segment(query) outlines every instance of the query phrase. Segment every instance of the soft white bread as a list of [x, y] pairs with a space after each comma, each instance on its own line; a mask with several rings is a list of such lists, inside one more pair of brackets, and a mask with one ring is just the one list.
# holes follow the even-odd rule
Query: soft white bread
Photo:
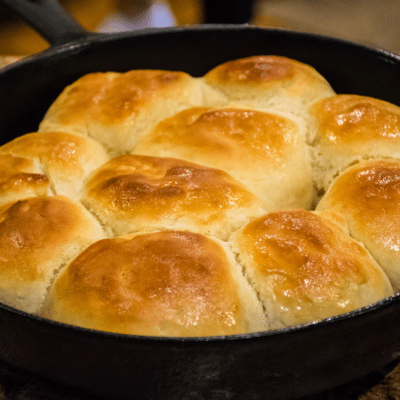
[[400, 108], [387, 102], [358, 95], [336, 95], [327, 80], [311, 66], [286, 57], [261, 55], [222, 63], [198, 78], [180, 71], [152, 70], [94, 73], [83, 76], [66, 88], [52, 104], [36, 132], [26, 134], [0, 147], [0, 302], [62, 322], [111, 332], [161, 336], [193, 336], [226, 335], [279, 328], [325, 319], [371, 304], [400, 291]]
[[140, 231], [160, 230], [164, 229], [187, 230], [208, 234], [225, 239], [234, 231], [251, 219], [264, 213], [257, 198], [240, 183], [223, 171], [206, 167], [178, 159], [153, 157], [134, 155], [127, 155], [114, 158], [93, 173], [85, 185], [81, 199], [84, 205], [100, 219], [103, 224], [110, 227], [115, 235], [120, 235]]
[[268, 211], [291, 207], [309, 207], [313, 198], [313, 189], [310, 158], [305, 143], [305, 128], [292, 120], [278, 115], [249, 109], [235, 108], [223, 108], [195, 107], [181, 112], [161, 122], [137, 144], [133, 153], [162, 157], [175, 157], [225, 171], [244, 184], [261, 199], [264, 208]]
[[87, 135], [101, 142], [115, 155], [127, 152], [131, 150], [144, 131], [150, 128], [162, 119], [168, 117], [185, 108], [198, 105], [203, 105], [202, 81], [183, 72], [179, 72], [156, 70], [135, 70], [124, 73], [109, 72], [105, 73], [93, 73], [83, 76], [64, 90], [49, 109], [39, 127], [39, 131], [51, 131], [58, 130]]
[[347, 169], [337, 177], [319, 203], [316, 210], [335, 210], [343, 214], [348, 222], [351, 234], [355, 238], [364, 243], [366, 247], [387, 273], [397, 291], [400, 289], [400, 160], [388, 159], [375, 159], [361, 162]]
[[80, 205], [63, 196], [53, 196], [44, 198], [34, 197], [0, 206], [0, 301], [16, 308], [29, 312], [36, 313], [41, 308], [51, 282], [55, 275], [64, 265], [92, 243], [105, 237], [104, 233], [97, 221]]
[[58, 277], [50, 292], [43, 316], [66, 323], [99, 330], [129, 334], [153, 336], [207, 336], [237, 334], [266, 328], [261, 306], [254, 294], [241, 274], [235, 259], [223, 242], [196, 233], [173, 231], [165, 231], [145, 234], [135, 234], [99, 241], [91, 246], [68, 265]]
[[289, 58], [275, 55], [261, 55], [230, 61], [219, 65], [207, 73], [203, 78], [206, 83], [212, 87], [221, 91], [231, 100], [260, 109], [280, 111], [295, 114], [302, 117], [307, 107], [312, 103], [322, 98], [331, 96], [335, 93], [326, 79], [311, 66]]
[[273, 328], [278, 328], [310, 322], [334, 316], [372, 304], [393, 294], [393, 290], [387, 276], [363, 246], [350, 237], [345, 229], [344, 220], [339, 214], [319, 213], [302, 210], [289, 210], [267, 214], [251, 222], [233, 235], [231, 243], [250, 283], [255, 289], [264, 306], [265, 312]]
[[316, 181], [319, 188], [326, 190], [333, 177], [345, 168], [356, 161], [367, 158], [388, 157], [400, 158], [400, 108], [390, 103], [370, 97], [355, 95], [339, 95], [319, 101], [310, 108], [310, 133], [315, 160]]
[[63, 132], [50, 132], [44, 133], [34, 132], [19, 137], [0, 147], [0, 153], [12, 155], [16, 157], [23, 157], [29, 159], [31, 163], [40, 166], [41, 173], [48, 177], [51, 191], [55, 194], [68, 196], [73, 199], [76, 199], [82, 187], [83, 182], [90, 173], [95, 169], [99, 167], [111, 158], [99, 143], [90, 138]]
[[44, 196], [47, 194], [51, 194], [49, 178], [45, 175], [44, 175], [40, 165], [36, 160], [14, 156], [10, 154], [4, 154], [0, 152], [0, 204], [4, 204], [13, 201], [29, 197], [38, 196]]

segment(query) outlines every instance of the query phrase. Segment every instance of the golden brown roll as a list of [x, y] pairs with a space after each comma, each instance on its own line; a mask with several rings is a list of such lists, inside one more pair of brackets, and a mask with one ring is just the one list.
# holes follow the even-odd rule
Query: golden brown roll
[[38, 161], [26, 158], [14, 156], [10, 154], [4, 154], [0, 152], [0, 204], [1, 204], [29, 197], [38, 196], [44, 196], [47, 194], [51, 194], [49, 178], [43, 173]]
[[259, 204], [259, 200], [242, 185], [225, 172], [174, 158], [162, 158], [133, 155], [125, 155], [113, 159], [94, 172], [86, 184], [82, 196], [82, 201], [103, 223], [111, 228], [115, 235], [120, 235], [140, 231], [171, 229], [189, 230], [213, 235], [225, 239], [236, 229], [251, 219], [264, 213]]
[[134, 70], [124, 73], [109, 72], [105, 73], [93, 73], [83, 76], [65, 89], [51, 106], [40, 125], [39, 131], [51, 131], [58, 130], [87, 135], [101, 142], [115, 155], [130, 151], [143, 133], [161, 119], [168, 117], [185, 108], [197, 105], [203, 105], [203, 97], [201, 81], [183, 72], [155, 70]]
[[258, 55], [222, 63], [198, 78], [181, 71], [135, 70], [123, 73], [111, 72], [89, 73], [68, 86], [51, 105], [37, 131], [26, 134], [0, 147], [0, 301], [13, 307], [70, 324], [112, 332], [156, 336], [193, 336], [226, 335], [280, 328], [320, 320], [370, 305], [400, 290], [400, 108], [380, 100], [358, 95], [337, 95], [324, 77], [311, 66], [283, 56]]
[[236, 101], [262, 109], [279, 110], [296, 114], [301, 116], [307, 106], [317, 100], [334, 95], [335, 93], [326, 79], [311, 66], [289, 58], [275, 55], [261, 55], [230, 61], [222, 64], [209, 71], [204, 77], [205, 82], [212, 87], [220, 90], [231, 100]]
[[316, 168], [316, 177], [319, 187], [326, 189], [334, 176], [351, 164], [362, 159], [372, 157], [376, 158], [389, 157], [400, 158], [400, 108], [390, 103], [370, 97], [355, 95], [338, 95], [321, 101], [311, 107], [310, 133], [315, 156]]
[[18, 157], [23, 157], [29, 159], [31, 163], [35, 163], [39, 166], [42, 173], [49, 178], [50, 188], [52, 192], [58, 195], [64, 195], [74, 199], [78, 196], [84, 180], [92, 171], [108, 161], [110, 157], [99, 143], [90, 138], [63, 132], [50, 132], [44, 133], [34, 132], [19, 137], [0, 147], [0, 152]]
[[343, 214], [348, 222], [351, 234], [355, 238], [363, 243], [386, 272], [391, 280], [396, 291], [400, 290], [400, 160], [386, 159], [375, 159], [361, 162], [345, 170], [332, 184], [318, 205], [317, 210], [335, 210]]
[[250, 284], [255, 288], [263, 304], [266, 314], [273, 328], [277, 328], [311, 322], [341, 314], [368, 305], [392, 295], [393, 291], [388, 278], [377, 263], [363, 246], [350, 237], [340, 214], [318, 213], [302, 210], [289, 210], [267, 214], [251, 222], [233, 235], [231, 242]]
[[268, 211], [291, 207], [309, 207], [313, 197], [313, 187], [311, 175], [311, 161], [305, 145], [304, 129], [293, 121], [278, 115], [248, 109], [234, 108], [223, 108], [195, 107], [181, 112], [159, 123], [154, 130], [143, 138], [135, 148], [134, 154], [143, 154], [160, 157], [174, 157], [190, 161], [213, 168], [217, 168], [225, 171], [244, 184], [261, 199], [264, 208]]
[[223, 242], [192, 232], [165, 231], [145, 234], [133, 234], [100, 241], [91, 246], [70, 263], [57, 279], [51, 290], [43, 315], [48, 318], [83, 327], [112, 332], [151, 336], [206, 336], [235, 334], [265, 329], [261, 305], [243, 277], [233, 256], [226, 248]]
[[55, 275], [64, 265], [92, 243], [105, 237], [103, 231], [98, 223], [83, 207], [63, 196], [42, 197], [34, 197], [0, 206], [0, 301], [16, 308], [29, 312], [36, 313], [41, 307], [51, 282]]

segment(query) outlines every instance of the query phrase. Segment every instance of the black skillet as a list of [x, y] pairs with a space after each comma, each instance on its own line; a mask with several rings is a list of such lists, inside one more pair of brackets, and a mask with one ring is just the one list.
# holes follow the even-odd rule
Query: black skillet
[[[42, 319], [0, 304], [0, 358], [12, 365], [35, 374], [109, 398], [144, 399], [268, 399], [294, 399], [329, 389], [367, 374], [397, 358], [400, 353], [400, 296], [395, 296], [371, 306], [337, 317], [312, 324], [275, 331], [225, 337], [191, 338], [159, 338], [112, 334], [69, 326]], [[144, 30], [125, 34], [97, 35], [85, 31], [52, 0], [2, 0], [30, 22], [51, 44], [50, 49], [0, 71], [1, 104], [0, 109], [0, 130], [3, 144], [19, 135], [36, 130], [46, 109], [65, 86], [84, 74], [93, 71], [123, 71], [139, 68], [149, 68], [185, 71], [195, 76], [200, 76], [222, 62], [252, 55], [267, 54], [284, 55], [312, 65], [329, 81], [338, 93], [352, 93], [373, 96], [400, 105], [400, 57], [385, 51], [372, 49], [341, 40], [314, 35], [244, 26], [202, 26]]]

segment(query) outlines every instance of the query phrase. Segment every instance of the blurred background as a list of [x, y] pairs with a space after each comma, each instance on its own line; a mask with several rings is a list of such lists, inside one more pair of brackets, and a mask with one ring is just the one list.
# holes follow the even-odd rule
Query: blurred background
[[[345, 39], [373, 47], [379, 47], [400, 54], [400, 0], [254, 0], [215, 0], [211, 1], [203, 0], [60, 0], [61, 4], [72, 13], [85, 28], [92, 31], [111, 32], [155, 27], [209, 23], [248, 23], [259, 26], [288, 29], [322, 34]], [[19, 18], [15, 16], [4, 7], [0, 5], [0, 55], [15, 56], [33, 54], [45, 49], [49, 45], [43, 39]]]

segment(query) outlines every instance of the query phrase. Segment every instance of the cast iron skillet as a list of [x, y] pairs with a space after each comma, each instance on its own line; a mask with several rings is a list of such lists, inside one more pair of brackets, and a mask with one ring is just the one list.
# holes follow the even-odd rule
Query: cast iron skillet
[[[146, 399], [269, 399], [294, 399], [329, 389], [367, 374], [397, 358], [400, 353], [400, 297], [396, 296], [348, 314], [304, 326], [237, 336], [197, 338], [160, 338], [114, 334], [79, 328], [46, 320], [0, 304], [0, 358], [12, 365], [38, 375], [109, 398]], [[329, 81], [338, 93], [352, 93], [373, 96], [400, 105], [400, 57], [385, 51], [372, 49], [341, 40], [314, 35], [244, 26], [202, 26], [147, 30], [115, 35], [95, 35], [84, 30], [52, 0], [2, 0], [31, 22], [52, 45], [49, 50], [27, 59], [0, 72], [0, 86], [2, 102], [0, 109], [0, 130], [3, 144], [19, 135], [36, 130], [45, 111], [65, 86], [84, 74], [93, 71], [123, 71], [139, 68], [149, 68], [185, 71], [195, 76], [200, 76], [222, 62], [252, 55], [267, 54], [284, 55], [312, 65]]]

